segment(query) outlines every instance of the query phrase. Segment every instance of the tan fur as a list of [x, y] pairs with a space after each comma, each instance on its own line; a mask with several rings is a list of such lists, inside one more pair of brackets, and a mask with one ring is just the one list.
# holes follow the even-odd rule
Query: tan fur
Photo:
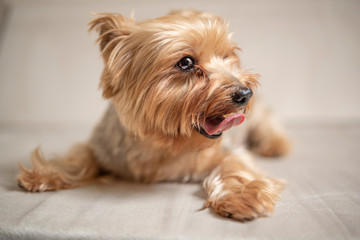
[[64, 189], [80, 185], [94, 178], [98, 173], [98, 165], [94, 157], [92, 147], [87, 144], [78, 144], [71, 149], [66, 156], [48, 161], [44, 158], [40, 152], [40, 148], [39, 147], [34, 150], [31, 155], [31, 161], [33, 165], [33, 169], [31, 170], [24, 168], [20, 162], [19, 166], [22, 171], [17, 178], [20, 186], [32, 192]]
[[[110, 99], [109, 108], [87, 143], [77, 147], [63, 158], [47, 161], [42, 157], [37, 148], [32, 155], [33, 170], [26, 169], [20, 164], [21, 172], [18, 176], [19, 185], [29, 191], [57, 190], [85, 184], [98, 176], [99, 171], [107, 171], [125, 179], [151, 183], [165, 181], [204, 181], [203, 185], [208, 197], [206, 206], [211, 207], [219, 214], [240, 220], [244, 220], [267, 215], [273, 211], [275, 201], [279, 198], [283, 185], [282, 181], [267, 177], [253, 162], [251, 155], [246, 150], [236, 153], [226, 150], [221, 143], [221, 138], [211, 139], [195, 130], [201, 128], [211, 117], [222, 116], [241, 111], [248, 114], [250, 106], [254, 105], [254, 113], [247, 115], [250, 117], [248, 127], [238, 127], [249, 141], [237, 143], [263, 155], [280, 155], [288, 152], [288, 142], [285, 135], [271, 115], [254, 103], [254, 97], [245, 108], [234, 103], [233, 97], [240, 85], [255, 90], [259, 76], [241, 68], [240, 61], [235, 51], [240, 50], [231, 39], [226, 22], [220, 18], [211, 14], [189, 10], [175, 11], [164, 17], [138, 22], [126, 18], [119, 14], [100, 14], [90, 24], [90, 30], [97, 30], [100, 35], [98, 40], [105, 67], [102, 74], [100, 84], [104, 97]], [[178, 60], [190, 55], [194, 60], [194, 67], [189, 72], [181, 71], [177, 66]]]
[[284, 128], [270, 111], [264, 107], [264, 105], [259, 102], [252, 108], [249, 118], [252, 120], [248, 122], [247, 131], [248, 131], [247, 136], [246, 142], [248, 147], [251, 151], [263, 156], [271, 157], [275, 156], [280, 156], [285, 155], [289, 153], [291, 149], [291, 143], [286, 135]]
[[245, 153], [239, 156], [233, 155], [226, 156], [220, 165], [212, 172], [210, 176], [206, 178], [203, 185], [209, 197], [206, 206], [211, 207], [217, 212], [223, 216], [230, 217], [240, 220], [250, 220], [257, 217], [267, 216], [272, 213], [275, 203], [280, 197], [280, 192], [282, 191], [284, 182], [282, 180], [266, 177], [263, 172], [255, 167], [252, 162], [251, 156]]

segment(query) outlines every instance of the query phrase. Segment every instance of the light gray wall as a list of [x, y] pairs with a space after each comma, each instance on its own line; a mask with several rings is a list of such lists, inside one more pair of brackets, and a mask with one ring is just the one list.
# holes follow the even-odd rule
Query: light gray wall
[[93, 123], [97, 121], [106, 105], [97, 87], [102, 65], [97, 46], [94, 42], [96, 38], [95, 34], [87, 34], [87, 23], [91, 18], [88, 12], [119, 12], [129, 16], [133, 9], [137, 20], [165, 15], [170, 9], [189, 8], [213, 12], [220, 15], [229, 21], [236, 40], [243, 50], [241, 56], [244, 66], [252, 69], [262, 75], [261, 93], [265, 102], [286, 121], [360, 119], [360, 1], [354, 0], [323, 1], [317, 0], [290, 1], [286, 0], [218, 1], [211, 0], [193, 1], [142, 0], [130, 1], [92, 1], [20, 0], [6, 2], [9, 8], [1, 41], [0, 52], [0, 122], [33, 122], [37, 123], [56, 122], [68, 122]]

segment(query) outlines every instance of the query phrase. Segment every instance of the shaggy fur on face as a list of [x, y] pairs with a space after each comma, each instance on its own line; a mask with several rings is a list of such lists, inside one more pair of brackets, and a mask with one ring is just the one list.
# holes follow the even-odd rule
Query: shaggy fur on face
[[[220, 18], [201, 13], [190, 12], [174, 12], [168, 16], [153, 20], [136, 23], [126, 19], [120, 15], [106, 14], [90, 23], [91, 29], [97, 29], [100, 33], [99, 40], [105, 65], [100, 85], [103, 90], [103, 97], [112, 98], [121, 123], [134, 134], [142, 138], [153, 137], [157, 140], [161, 140], [160, 145], [170, 145], [175, 142], [177, 137], [184, 137], [191, 141], [194, 126], [198, 127], [209, 117], [220, 116], [238, 111], [238, 107], [232, 101], [232, 95], [241, 84], [253, 88], [257, 85], [256, 75], [244, 72], [240, 68], [240, 61], [235, 52], [238, 48], [227, 31], [228, 25]], [[180, 71], [175, 66], [180, 59], [190, 55], [195, 63], [193, 71]]]
[[[125, 179], [146, 182], [173, 181], [203, 181], [204, 188], [208, 196], [206, 206], [211, 207], [221, 215], [241, 220], [251, 219], [271, 213], [282, 188], [282, 181], [268, 177], [253, 164], [252, 156], [248, 150], [267, 156], [281, 155], [289, 151], [289, 144], [281, 127], [273, 117], [259, 104], [254, 103], [253, 92], [258, 84], [258, 75], [242, 69], [237, 53], [238, 48], [228, 32], [228, 24], [221, 18], [211, 14], [189, 10], [175, 11], [164, 17], [138, 22], [126, 18], [119, 14], [100, 14], [90, 24], [90, 29], [99, 32], [98, 40], [104, 63], [104, 69], [99, 83], [104, 97], [110, 100], [109, 108], [87, 143], [77, 146], [65, 157], [48, 161], [41, 156], [37, 148], [32, 155], [33, 170], [29, 170], [20, 165], [22, 171], [18, 176], [19, 185], [29, 191], [55, 190], [72, 187], [91, 182], [104, 170]], [[249, 120], [247, 126], [241, 126], [239, 130], [245, 137], [243, 142], [238, 143], [245, 148], [235, 154], [221, 146], [222, 133], [231, 127], [239, 125], [244, 121], [246, 115]]]

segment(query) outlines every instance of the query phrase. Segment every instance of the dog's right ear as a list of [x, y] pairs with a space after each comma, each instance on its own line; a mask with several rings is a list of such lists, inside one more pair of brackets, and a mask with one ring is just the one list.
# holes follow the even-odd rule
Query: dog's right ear
[[96, 18], [89, 23], [89, 31], [95, 30], [100, 33], [97, 42], [99, 42], [101, 53], [105, 63], [105, 67], [101, 79], [100, 86], [103, 90], [103, 95], [105, 98], [109, 98], [113, 96], [118, 91], [119, 87], [119, 75], [122, 69], [117, 69], [117, 65], [121, 65], [119, 61], [119, 55], [127, 55], [122, 52], [127, 50], [124, 47], [127, 37], [132, 33], [135, 28], [135, 23], [132, 19], [128, 19], [121, 15], [116, 13], [96, 13], [97, 18]]
[[[95, 13], [94, 15], [99, 16], [93, 20], [89, 24], [89, 31], [95, 30], [99, 32], [99, 36], [97, 40], [100, 44], [100, 48], [103, 54], [106, 53], [105, 55], [112, 51], [115, 46], [123, 39], [131, 33], [133, 28], [134, 23], [133, 19], [128, 19], [120, 14], [114, 13]], [[106, 59], [106, 56], [103, 57]]]

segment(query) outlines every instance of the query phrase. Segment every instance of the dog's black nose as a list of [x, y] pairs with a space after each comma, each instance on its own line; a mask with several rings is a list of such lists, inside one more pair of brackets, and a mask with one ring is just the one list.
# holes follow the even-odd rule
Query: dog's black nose
[[248, 88], [241, 88], [241, 89], [237, 91], [237, 92], [233, 94], [232, 98], [233, 100], [239, 107], [246, 106], [248, 103], [253, 94], [252, 90]]

